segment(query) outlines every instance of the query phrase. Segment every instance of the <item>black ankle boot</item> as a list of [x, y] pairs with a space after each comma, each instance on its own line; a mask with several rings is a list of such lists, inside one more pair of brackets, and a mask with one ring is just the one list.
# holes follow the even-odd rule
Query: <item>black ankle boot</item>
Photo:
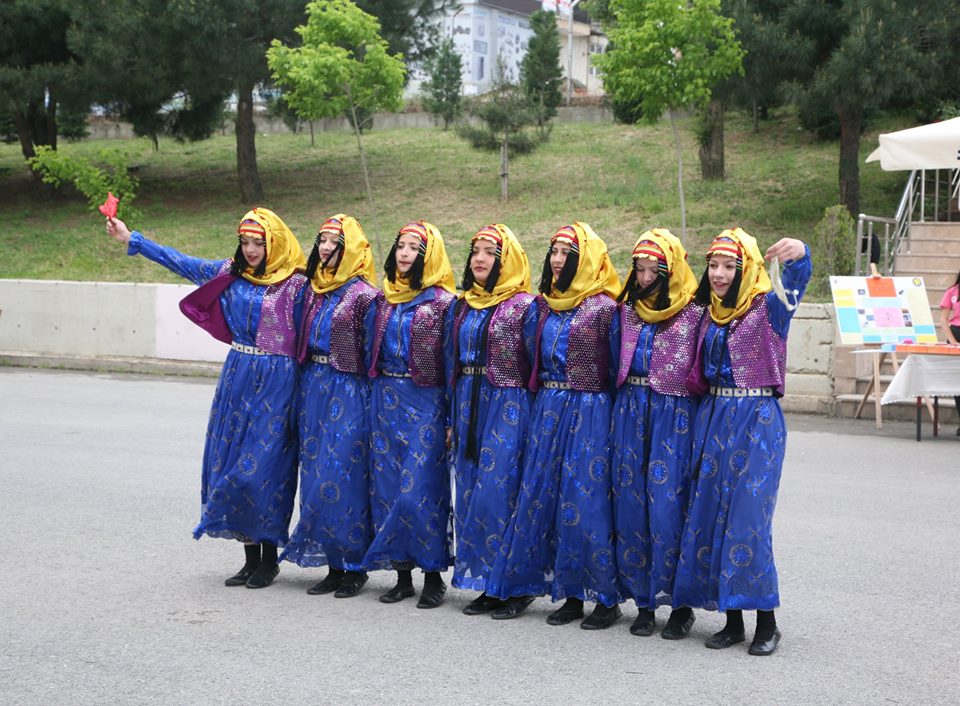
[[781, 637], [781, 633], [777, 627], [774, 611], [757, 611], [757, 625], [754, 638], [748, 651], [750, 655], [763, 656], [767, 656], [773, 654], [776, 650]]
[[638, 616], [630, 627], [630, 633], [637, 636], [648, 636], [652, 635], [655, 629], [655, 614], [653, 610], [640, 607]]
[[565, 625], [573, 621], [583, 617], [583, 601], [578, 598], [568, 598], [560, 608], [550, 614], [547, 619], [547, 623], [554, 626]]
[[261, 548], [259, 544], [244, 544], [245, 559], [245, 563], [236, 574], [226, 579], [224, 583], [227, 586], [236, 586], [245, 585], [247, 581], [252, 575], [261, 561]]
[[741, 610], [728, 610], [726, 613], [726, 624], [724, 628], [709, 638], [705, 643], [706, 647], [712, 649], [725, 649], [734, 645], [745, 641], [744, 625]]
[[695, 616], [691, 607], [684, 606], [673, 610], [661, 634], [662, 639], [677, 640], [686, 637], [689, 633], [695, 621]]
[[247, 588], [256, 589], [263, 588], [271, 585], [273, 581], [280, 571], [277, 562], [277, 549], [276, 545], [264, 542], [261, 546], [262, 553], [261, 562], [246, 583]]
[[368, 580], [368, 575], [364, 572], [347, 571], [339, 587], [334, 594], [334, 598], [347, 598], [356, 596]]
[[597, 630], [609, 628], [621, 617], [622, 613], [620, 606], [616, 604], [610, 607], [605, 606], [598, 602], [591, 615], [581, 622], [580, 627], [586, 630]]
[[443, 581], [439, 572], [425, 572], [424, 586], [416, 608], [429, 609], [439, 607], [443, 602], [446, 590], [446, 585]]
[[396, 585], [388, 591], [379, 597], [380, 602], [387, 603], [396, 603], [410, 597], [415, 596], [415, 592], [412, 582], [412, 570], [398, 569], [397, 572], [398, 577]]
[[343, 569], [338, 569], [330, 567], [327, 576], [322, 580], [307, 590], [308, 595], [324, 595], [336, 591], [340, 588], [346, 573]]

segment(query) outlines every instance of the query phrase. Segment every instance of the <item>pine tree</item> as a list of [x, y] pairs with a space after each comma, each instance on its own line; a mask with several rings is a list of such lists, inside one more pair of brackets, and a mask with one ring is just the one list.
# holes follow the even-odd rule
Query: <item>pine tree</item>
[[526, 53], [521, 63], [520, 78], [524, 91], [537, 109], [537, 124], [544, 136], [547, 124], [556, 115], [561, 99], [561, 90], [562, 72], [559, 61], [560, 57], [560, 43], [555, 13], [539, 10], [530, 15], [530, 24], [533, 34], [528, 44]]
[[455, 50], [452, 39], [448, 38], [441, 42], [436, 54], [427, 64], [430, 77], [423, 87], [425, 93], [424, 100], [427, 109], [430, 113], [443, 119], [443, 129], [447, 130], [449, 125], [461, 114], [462, 59]]

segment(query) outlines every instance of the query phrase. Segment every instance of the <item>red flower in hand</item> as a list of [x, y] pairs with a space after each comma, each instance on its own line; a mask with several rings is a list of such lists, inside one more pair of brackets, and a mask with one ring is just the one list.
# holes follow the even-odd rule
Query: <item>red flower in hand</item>
[[114, 218], [117, 214], [117, 206], [120, 200], [111, 193], [113, 192], [108, 192], [108, 196], [104, 203], [98, 207], [99, 211], [108, 218]]

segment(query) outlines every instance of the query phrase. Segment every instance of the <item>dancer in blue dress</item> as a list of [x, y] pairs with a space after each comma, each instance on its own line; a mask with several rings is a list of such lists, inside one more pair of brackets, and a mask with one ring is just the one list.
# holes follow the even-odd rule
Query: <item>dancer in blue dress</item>
[[465, 615], [484, 614], [502, 606], [499, 599], [486, 593], [489, 574], [503, 541], [503, 537], [515, 507], [520, 478], [521, 454], [525, 444], [533, 400], [529, 385], [538, 310], [530, 291], [530, 269], [526, 254], [510, 229], [501, 223], [484, 227], [473, 237], [462, 283], [464, 293], [450, 312], [448, 325], [452, 331], [448, 348], [449, 367], [453, 371], [451, 412], [452, 442], [456, 488], [455, 518], [456, 556], [452, 585], [482, 593], [464, 608]]
[[[635, 600], [639, 613], [629, 632], [646, 637], [655, 630], [655, 608], [670, 604], [690, 485], [691, 426], [697, 403], [684, 384], [694, 362], [697, 331], [706, 309], [692, 302], [698, 283], [687, 262], [687, 253], [678, 239], [665, 229], [655, 229], [642, 234], [633, 248], [633, 270], [620, 297], [621, 346], [617, 381], [618, 391], [613, 415], [612, 458], [618, 577], [622, 594]], [[675, 608], [661, 634], [666, 640], [686, 637], [694, 621], [691, 607]]]
[[487, 593], [507, 600], [492, 616], [497, 619], [514, 618], [538, 595], [550, 594], [553, 601], [567, 600], [547, 618], [550, 625], [563, 625], [582, 617], [585, 599], [598, 602], [592, 614], [580, 624], [585, 629], [608, 628], [621, 616], [615, 566], [609, 446], [614, 364], [619, 346], [616, 301], [621, 285], [603, 242], [585, 222], [562, 227], [553, 237], [545, 262], [538, 301], [538, 326], [532, 383], [538, 387], [524, 458], [517, 508], [490, 577]]
[[300, 455], [300, 518], [281, 558], [307, 568], [329, 564], [328, 576], [306, 591], [312, 595], [332, 593], [340, 599], [357, 595], [368, 579], [361, 563], [373, 537], [369, 487], [369, 433], [370, 385], [367, 375], [369, 346], [376, 306], [375, 272], [371, 247], [359, 223], [353, 218], [339, 213], [322, 224], [307, 263], [306, 275], [311, 279], [306, 290], [300, 340], [302, 366], [298, 396]]
[[218, 338], [231, 344], [215, 393], [208, 425], [202, 465], [201, 516], [193, 537], [205, 535], [239, 540], [245, 543], [245, 563], [239, 571], [224, 582], [229, 586], [266, 587], [278, 574], [277, 547], [287, 541], [297, 483], [295, 393], [297, 380], [296, 333], [297, 308], [307, 279], [300, 273], [306, 259], [293, 233], [277, 215], [268, 209], [256, 208], [246, 214], [238, 227], [239, 244], [232, 260], [202, 260], [153, 242], [115, 218], [107, 219], [107, 232], [127, 247], [128, 255], [142, 255], [201, 287], [181, 302], [183, 312]]
[[[768, 655], [775, 651], [781, 637], [773, 611], [779, 604], [778, 578], [773, 555], [772, 526], [786, 443], [786, 430], [779, 400], [784, 392], [787, 335], [792, 315], [811, 275], [810, 255], [802, 241], [787, 238], [776, 242], [762, 257], [753, 237], [738, 228], [722, 232], [708, 248], [708, 265], [696, 298], [710, 309], [698, 336], [698, 356], [688, 383], [693, 392], [704, 392], [694, 423], [694, 482], [673, 594], [673, 605], [698, 607], [726, 612], [726, 626], [706, 641], [707, 648], [724, 649], [745, 640], [742, 610], [757, 610], [757, 625], [749, 654]], [[782, 287], [774, 287], [764, 268], [763, 257], [785, 263]]]
[[369, 375], [373, 378], [371, 408], [372, 513], [375, 535], [362, 563], [365, 570], [394, 568], [398, 575], [396, 585], [380, 597], [381, 602], [394, 603], [414, 595], [412, 569], [419, 566], [425, 573], [424, 587], [417, 608], [435, 608], [442, 604], [446, 587], [440, 575], [451, 564], [450, 483], [446, 452], [447, 386], [449, 374], [444, 365], [446, 318], [455, 296], [455, 282], [440, 232], [431, 224], [420, 220], [402, 227], [386, 260], [382, 294], [378, 299]]

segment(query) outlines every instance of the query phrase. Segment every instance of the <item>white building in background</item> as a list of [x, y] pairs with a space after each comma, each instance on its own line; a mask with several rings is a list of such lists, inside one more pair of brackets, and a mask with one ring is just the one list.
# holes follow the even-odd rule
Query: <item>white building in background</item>
[[[442, 36], [453, 38], [455, 49], [462, 58], [464, 95], [479, 95], [489, 90], [499, 54], [515, 80], [519, 78], [520, 65], [532, 32], [529, 23], [530, 14], [545, 6], [549, 9], [561, 5], [562, 12], [570, 2], [542, 2], [538, 0], [460, 0], [457, 6], [449, 10], [441, 25]], [[590, 55], [605, 51], [607, 39], [598, 26], [591, 23], [588, 16], [577, 8], [574, 12], [573, 24], [572, 59], [573, 95], [599, 96], [604, 94], [602, 82], [596, 69], [590, 63]], [[560, 63], [566, 80], [568, 70], [570, 25], [567, 17], [558, 13], [558, 26], [561, 48]], [[407, 95], [417, 95], [425, 75], [415, 67], [411, 67], [412, 76], [407, 89]], [[565, 81], [561, 91], [566, 95], [567, 85]]]

